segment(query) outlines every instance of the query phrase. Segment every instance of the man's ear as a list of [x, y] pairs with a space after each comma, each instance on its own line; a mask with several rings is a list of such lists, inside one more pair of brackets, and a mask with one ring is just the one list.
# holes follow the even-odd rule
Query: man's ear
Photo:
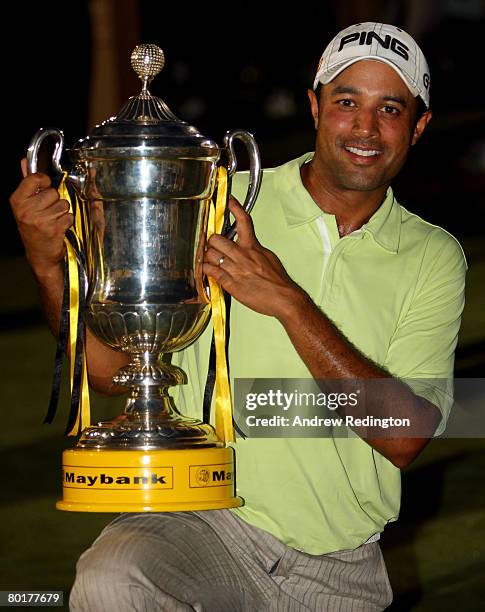
[[421, 136], [432, 117], [432, 111], [427, 109], [421, 116], [417, 122], [415, 126], [413, 135], [411, 145], [415, 145]]
[[314, 91], [308, 88], [307, 93], [310, 103], [311, 113], [314, 121], [315, 129], [319, 128], [318, 127], [318, 115], [319, 117], [318, 109], [318, 100], [316, 95]]

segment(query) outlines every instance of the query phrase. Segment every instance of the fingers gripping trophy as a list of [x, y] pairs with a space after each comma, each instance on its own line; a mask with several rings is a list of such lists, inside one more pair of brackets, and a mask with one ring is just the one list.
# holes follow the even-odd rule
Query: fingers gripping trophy
[[[218, 387], [226, 390], [225, 396], [216, 398], [216, 426], [183, 416], [167, 391], [170, 386], [186, 383], [186, 374], [165, 357], [194, 343], [208, 324], [212, 309], [218, 359], [224, 360], [224, 301], [217, 285], [202, 275], [202, 260], [206, 240], [213, 232], [221, 232], [231, 176], [237, 168], [233, 145], [235, 138], [247, 145], [250, 161], [250, 179], [244, 207], [249, 213], [257, 197], [261, 179], [261, 165], [257, 146], [252, 135], [239, 129], [226, 134], [223, 148], [199, 133], [197, 129], [178, 119], [161, 99], [151, 95], [147, 87], [164, 66], [163, 50], [154, 45], [140, 45], [133, 51], [130, 63], [144, 84], [140, 94], [129, 99], [117, 116], [103, 122], [69, 151], [74, 166], [68, 173], [60, 166], [64, 134], [55, 128], [39, 130], [28, 149], [28, 172], [37, 172], [39, 150], [45, 138], [56, 139], [52, 166], [63, 178], [59, 189], [77, 205], [74, 228], [66, 242], [66, 286], [63, 311], [68, 320], [72, 380], [75, 375], [87, 384], [86, 361], [75, 338], [83, 319], [97, 338], [111, 347], [130, 356], [130, 363], [115, 374], [114, 383], [130, 390], [122, 415], [91, 427], [83, 403], [88, 400], [82, 383], [74, 424], [83, 430], [76, 446], [63, 452], [63, 498], [56, 507], [70, 511], [174, 511], [229, 508], [241, 505], [243, 500], [236, 496], [234, 449], [226, 444], [234, 439], [228, 380]], [[232, 238], [236, 230], [230, 226], [225, 235]]]

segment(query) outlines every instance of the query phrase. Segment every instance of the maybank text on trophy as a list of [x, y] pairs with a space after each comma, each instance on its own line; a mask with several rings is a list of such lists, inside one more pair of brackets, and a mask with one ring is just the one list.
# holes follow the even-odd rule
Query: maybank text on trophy
[[[144, 84], [140, 94], [129, 99], [117, 116], [99, 125], [70, 151], [73, 169], [65, 173], [60, 164], [64, 135], [55, 128], [39, 130], [28, 150], [28, 168], [31, 173], [37, 170], [39, 148], [46, 137], [57, 140], [52, 163], [62, 179], [59, 186], [60, 195], [69, 200], [76, 221], [66, 237], [65, 290], [63, 309], [65, 343], [70, 347], [71, 383], [77, 408], [71, 411], [69, 430], [82, 432], [77, 445], [63, 453], [63, 498], [56, 506], [65, 511], [171, 511], [226, 508], [241, 505], [242, 499], [236, 496], [234, 449], [227, 445], [233, 436], [229, 386], [226, 382], [229, 397], [216, 398], [216, 426], [183, 416], [184, 406], [178, 410], [167, 390], [169, 386], [186, 383], [186, 374], [162, 356], [190, 346], [204, 330], [213, 311], [217, 358], [224, 360], [224, 301], [220, 288], [202, 275], [203, 252], [208, 235], [221, 232], [231, 176], [236, 167], [232, 140], [239, 139], [247, 146], [250, 159], [250, 179], [244, 208], [249, 212], [258, 194], [261, 176], [259, 154], [253, 136], [240, 130], [227, 133], [222, 148], [173, 115], [164, 102], [148, 93], [148, 83], [164, 67], [163, 51], [154, 45], [139, 45], [132, 54], [132, 65]], [[82, 317], [99, 340], [130, 357], [131, 361], [114, 376], [114, 383], [131, 391], [122, 415], [91, 427], [89, 420], [86, 363], [81, 330]], [[235, 229], [229, 228], [225, 235], [232, 237]]]

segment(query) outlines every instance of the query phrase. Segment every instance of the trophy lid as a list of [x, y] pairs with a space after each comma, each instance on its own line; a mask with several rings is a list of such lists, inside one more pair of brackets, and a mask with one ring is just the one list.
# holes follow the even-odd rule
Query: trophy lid
[[[110, 118], [95, 127], [87, 137], [78, 141], [71, 151], [76, 157], [96, 158], [100, 155], [111, 157], [135, 157], [146, 155], [149, 147], [150, 154], [167, 156], [167, 155], [211, 158], [218, 159], [220, 150], [215, 142], [205, 137], [194, 127], [176, 117], [163, 100], [151, 94], [147, 88], [156, 75], [161, 71], [165, 64], [164, 54], [161, 48], [152, 44], [137, 45], [131, 55], [131, 66], [143, 83], [141, 92], [127, 101], [116, 116]], [[160, 153], [152, 149], [163, 149]]]

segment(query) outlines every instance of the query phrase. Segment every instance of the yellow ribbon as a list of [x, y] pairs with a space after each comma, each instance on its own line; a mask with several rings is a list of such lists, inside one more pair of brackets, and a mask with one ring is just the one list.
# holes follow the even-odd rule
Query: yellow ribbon
[[[232, 401], [226, 357], [226, 311], [223, 290], [213, 278], [208, 277], [213, 320], [216, 357], [215, 404], [215, 425], [216, 433], [223, 442], [234, 442], [234, 431], [232, 417]], [[227, 195], [227, 169], [219, 166], [217, 180], [217, 193], [215, 207], [212, 200], [210, 205], [207, 236], [208, 240], [214, 234], [220, 234], [223, 226]]]
[[[69, 300], [69, 328], [70, 386], [72, 394], [73, 386], [79, 312], [79, 264], [74, 248], [67, 238], [64, 238], [65, 255], [67, 259], [70, 291]], [[72, 202], [65, 183], [66, 176], [65, 174], [58, 189], [61, 198], [69, 202], [69, 212], [74, 214], [74, 222], [71, 230], [75, 236], [79, 250], [85, 253], [88, 269], [90, 264], [91, 244], [84, 244], [83, 233], [83, 226], [85, 231], [86, 240], [90, 241], [90, 234], [86, 215], [83, 208], [84, 204], [81, 200], [77, 200], [76, 205]], [[90, 405], [85, 346], [82, 358], [82, 374], [79, 405], [76, 421], [72, 428], [68, 433], [69, 436], [76, 436], [84, 429], [90, 425]]]

